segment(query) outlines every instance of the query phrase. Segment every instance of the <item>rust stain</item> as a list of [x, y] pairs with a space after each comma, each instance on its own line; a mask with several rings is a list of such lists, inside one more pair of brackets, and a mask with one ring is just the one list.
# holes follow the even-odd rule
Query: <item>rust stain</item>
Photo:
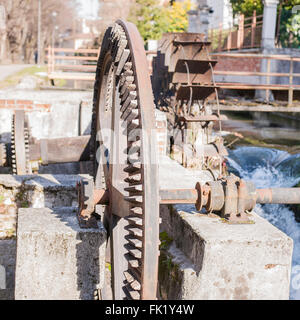
[[277, 266], [276, 264], [268, 264], [263, 267], [266, 269], [271, 269]]

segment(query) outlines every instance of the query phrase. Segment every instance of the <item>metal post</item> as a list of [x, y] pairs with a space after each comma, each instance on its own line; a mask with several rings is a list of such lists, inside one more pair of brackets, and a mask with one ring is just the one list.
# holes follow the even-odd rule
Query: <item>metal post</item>
[[238, 49], [241, 49], [243, 45], [244, 41], [244, 15], [242, 14], [239, 19], [238, 34]]
[[255, 44], [255, 39], [256, 27], [257, 19], [256, 14], [256, 10], [254, 10], [253, 15], [251, 30], [251, 48], [253, 48]]
[[[267, 58], [267, 86], [271, 85], [270, 84], [270, 75], [269, 75], [271, 71], [271, 59], [269, 58]], [[269, 105], [270, 99], [270, 91], [268, 88], [266, 91], [266, 100]]]
[[289, 81], [289, 91], [288, 102], [288, 106], [292, 106], [293, 100], [293, 59], [291, 56], [290, 64]]
[[37, 47], [38, 45], [38, 64], [40, 67], [41, 63], [41, 0], [38, 0], [38, 39], [37, 43], [38, 41]]
[[218, 43], [219, 41], [218, 47], [218, 51], [221, 52], [222, 50], [222, 41], [223, 27], [223, 23], [221, 23], [223, 22], [219, 23], [219, 38]]

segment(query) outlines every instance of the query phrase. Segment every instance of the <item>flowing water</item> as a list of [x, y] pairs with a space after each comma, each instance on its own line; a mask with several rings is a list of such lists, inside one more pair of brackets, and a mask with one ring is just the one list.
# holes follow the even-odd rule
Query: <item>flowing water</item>
[[[290, 155], [288, 152], [275, 149], [256, 147], [239, 147], [229, 152], [228, 163], [229, 171], [237, 175], [246, 180], [250, 180], [254, 182], [257, 188], [278, 187], [292, 187], [300, 182], [300, 154]], [[255, 207], [255, 212], [266, 219], [293, 239], [294, 243], [290, 292], [290, 298], [300, 300], [300, 223], [296, 221], [294, 212], [285, 205], [258, 205]]]

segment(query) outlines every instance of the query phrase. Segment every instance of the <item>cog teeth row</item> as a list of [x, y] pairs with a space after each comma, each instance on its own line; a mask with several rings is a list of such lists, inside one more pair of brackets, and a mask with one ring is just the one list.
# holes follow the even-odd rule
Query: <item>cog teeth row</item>
[[[32, 173], [31, 169], [29, 151], [29, 143], [30, 131], [28, 127], [28, 124], [27, 117], [25, 117], [24, 122], [24, 129], [23, 133], [24, 137], [25, 155], [26, 170], [25, 174], [30, 174]], [[12, 161], [12, 170], [14, 175], [18, 174], [17, 168], [16, 153], [16, 149], [15, 128], [15, 114], [12, 119], [11, 132], [11, 149], [12, 157], [11, 155]]]
[[143, 225], [143, 221], [142, 218], [135, 216], [128, 216], [127, 219], [128, 222], [133, 225], [141, 226]]
[[125, 257], [129, 264], [131, 268], [139, 268], [141, 266], [141, 262], [139, 261], [140, 260], [133, 257], [128, 253], [124, 255], [126, 256]]
[[7, 157], [6, 146], [4, 143], [1, 143], [0, 146], [0, 152], [1, 166], [4, 166], [5, 165], [7, 161]]
[[127, 136], [127, 148], [124, 148], [124, 152], [127, 153], [128, 165], [123, 171], [128, 174], [125, 178], [126, 186], [125, 190], [129, 196], [124, 198], [129, 202], [130, 210], [130, 215], [126, 217], [127, 225], [125, 229], [128, 233], [125, 237], [126, 243], [125, 245], [127, 252], [125, 256], [128, 262], [128, 270], [124, 271], [125, 282], [123, 289], [126, 293], [128, 298], [133, 299], [140, 299], [142, 288], [143, 256], [144, 240], [143, 236], [144, 230], [143, 194], [142, 163], [140, 158], [142, 147], [139, 129], [141, 125], [138, 94], [138, 90], [136, 85], [131, 52], [128, 46], [128, 42], [125, 31], [122, 26], [117, 23], [111, 28], [110, 33], [106, 33], [105, 37], [107, 39], [101, 49], [101, 53], [98, 63], [94, 94], [94, 100], [92, 120], [92, 142], [91, 149], [94, 157], [96, 148], [96, 135], [98, 108], [98, 102], [100, 83], [101, 70], [104, 58], [109, 51], [113, 62], [106, 81], [106, 92], [104, 97], [105, 101], [104, 103], [106, 110], [112, 107], [112, 102], [113, 90], [117, 85], [119, 92], [120, 110], [121, 124], [124, 129]]
[[141, 166], [134, 164], [130, 164], [128, 167], [124, 168], [124, 171], [128, 173], [130, 175], [141, 174]]
[[123, 113], [128, 107], [131, 110], [137, 108], [138, 106], [137, 100], [130, 100], [132, 101], [128, 100], [130, 101], [126, 101], [122, 106], [120, 109], [121, 112]]
[[[122, 70], [130, 55], [130, 50], [128, 49], [124, 49], [124, 50], [120, 58], [120, 60], [116, 71], [116, 75], [118, 76], [120, 75]], [[132, 73], [133, 75], [133, 72]]]
[[134, 237], [128, 235], [127, 237], [126, 235], [126, 240], [131, 244], [137, 248], [141, 249], [142, 247], [142, 241]]

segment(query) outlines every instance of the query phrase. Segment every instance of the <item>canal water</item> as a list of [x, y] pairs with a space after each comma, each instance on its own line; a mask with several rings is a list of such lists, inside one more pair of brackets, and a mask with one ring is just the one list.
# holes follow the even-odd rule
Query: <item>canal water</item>
[[[229, 171], [247, 180], [253, 181], [257, 188], [278, 187], [292, 187], [297, 185], [300, 181], [300, 120], [296, 121], [294, 119], [277, 116], [269, 116], [265, 113], [260, 115], [246, 115], [245, 118], [230, 114], [228, 115], [231, 120], [224, 124], [223, 130], [233, 130], [243, 134], [247, 141], [256, 141], [259, 146], [251, 145], [242, 146], [243, 142], [229, 151], [228, 162]], [[293, 239], [294, 243], [290, 292], [290, 299], [300, 300], [300, 219], [292, 208], [286, 205], [257, 205], [255, 211]]]

